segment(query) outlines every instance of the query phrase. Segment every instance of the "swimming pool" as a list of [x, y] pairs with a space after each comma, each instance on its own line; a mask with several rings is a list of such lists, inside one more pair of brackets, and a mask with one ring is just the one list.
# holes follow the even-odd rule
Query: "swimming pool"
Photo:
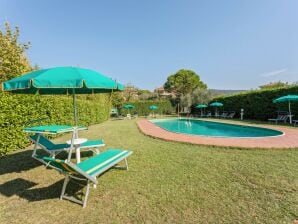
[[271, 137], [283, 135], [283, 132], [271, 129], [250, 126], [240, 125], [209, 121], [186, 119], [160, 119], [156, 120], [151, 120], [149, 121], [162, 128], [172, 132], [179, 133], [194, 135], [202, 136], [221, 137], [233, 137], [246, 138], [267, 137]]

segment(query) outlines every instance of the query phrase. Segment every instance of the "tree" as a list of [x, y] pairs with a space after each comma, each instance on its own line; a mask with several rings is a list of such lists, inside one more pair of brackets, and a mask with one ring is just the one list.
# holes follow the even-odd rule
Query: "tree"
[[195, 89], [192, 93], [192, 105], [197, 104], [207, 104], [211, 101], [212, 97], [212, 93], [208, 90], [206, 89], [202, 89], [199, 88]]
[[[166, 83], [164, 85], [164, 89], [169, 92], [174, 93], [175, 93], [175, 99], [173, 99], [178, 106], [178, 112], [180, 111], [180, 107], [179, 103], [183, 102], [183, 104], [189, 104], [189, 99], [187, 99], [190, 97], [185, 95], [190, 94], [196, 89], [207, 89], [207, 85], [201, 81], [199, 76], [195, 72], [191, 70], [182, 69], [180, 70], [174, 74], [169, 76], [167, 79]], [[183, 99], [182, 98], [183, 95]]]
[[121, 92], [113, 92], [111, 96], [111, 100], [112, 106], [118, 109], [122, 108], [124, 101], [123, 93]]
[[137, 92], [137, 93], [139, 96], [143, 94], [151, 94], [151, 91], [147, 90], [138, 89]]
[[158, 100], [159, 97], [157, 93], [149, 91], [150, 90], [138, 90], [138, 99], [141, 100]]
[[17, 26], [14, 31], [11, 29], [9, 23], [5, 22], [5, 28], [3, 32], [0, 29], [0, 82], [2, 82], [18, 76], [24, 73], [32, 70], [32, 68], [26, 55], [25, 54], [25, 50], [29, 49], [30, 43], [19, 43], [19, 38], [20, 32]]
[[280, 88], [287, 87], [289, 86], [288, 82], [284, 82], [286, 83], [279, 81], [277, 82], [271, 82], [267, 84], [259, 86], [261, 90], [262, 88], [263, 90], [267, 89], [276, 89]]
[[183, 109], [184, 112], [188, 113], [191, 111], [189, 110], [191, 106], [193, 103], [192, 95], [189, 93], [188, 93], [184, 95], [181, 95], [180, 100], [180, 105]]
[[174, 74], [169, 76], [167, 79], [166, 83], [164, 85], [165, 90], [176, 93], [179, 98], [182, 93], [184, 95], [190, 93], [197, 88], [206, 89], [207, 89], [207, 85], [201, 81], [199, 76], [195, 72], [191, 70], [182, 69], [180, 70]]
[[186, 95], [181, 95], [180, 100], [180, 105], [184, 110], [184, 112], [190, 112], [190, 108], [192, 105], [201, 104], [209, 104], [207, 103], [211, 100], [212, 96], [211, 92], [209, 90], [197, 88], [192, 93], [184, 94]]
[[131, 84], [127, 84], [126, 86], [125, 84], [123, 95], [124, 97], [126, 102], [128, 102], [132, 100], [134, 100], [138, 98], [138, 88], [137, 88]]

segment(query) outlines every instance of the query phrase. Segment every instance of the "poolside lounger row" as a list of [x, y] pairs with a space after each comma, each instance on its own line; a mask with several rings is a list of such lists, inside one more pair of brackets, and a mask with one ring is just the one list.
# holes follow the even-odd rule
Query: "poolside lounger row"
[[282, 122], [287, 123], [285, 122], [289, 119], [289, 115], [278, 115], [277, 118], [271, 118], [267, 120], [270, 122], [275, 122], [277, 125], [278, 122]]
[[201, 117], [212, 117], [212, 113], [210, 112], [206, 113], [208, 114], [202, 114]]
[[223, 112], [222, 114], [212, 115], [211, 111], [210, 113], [209, 111], [206, 115], [202, 114], [204, 115], [200, 115], [200, 117], [208, 117], [206, 118], [211, 117], [224, 118], [229, 119], [230, 117], [230, 119], [234, 118], [234, 117], [236, 113], [233, 111], [231, 112]]
[[218, 117], [229, 119], [235, 118], [234, 117], [236, 113], [234, 111], [232, 112], [228, 113], [230, 112], [224, 112]]
[[[60, 197], [61, 200], [66, 199], [83, 205], [83, 208], [86, 207], [89, 193], [90, 189], [90, 184], [94, 184], [94, 189], [98, 183], [97, 177], [102, 174], [109, 169], [116, 166], [119, 162], [124, 161], [126, 166], [120, 168], [128, 169], [127, 157], [131, 155], [132, 151], [127, 150], [113, 149], [109, 149], [78, 164], [74, 164], [74, 163], [49, 157], [35, 155], [36, 159], [37, 159], [58, 171], [64, 175], [65, 177]], [[68, 196], [66, 193], [66, 189], [68, 184], [71, 179], [77, 180], [86, 181], [86, 191], [83, 199], [81, 201], [73, 196]]]

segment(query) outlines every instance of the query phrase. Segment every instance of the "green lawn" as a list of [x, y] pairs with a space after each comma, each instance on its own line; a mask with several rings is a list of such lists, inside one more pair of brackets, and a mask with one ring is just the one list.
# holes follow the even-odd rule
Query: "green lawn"
[[[138, 131], [135, 121], [110, 121], [92, 127], [80, 135], [90, 138], [103, 137], [108, 147], [130, 149], [135, 152], [129, 159], [130, 171], [112, 169], [99, 178], [99, 184], [97, 188], [91, 190], [87, 208], [83, 209], [79, 205], [65, 200], [61, 201], [58, 199], [62, 185], [63, 176], [53, 170], [47, 169], [34, 160], [30, 158], [31, 150], [21, 150], [0, 159], [0, 223], [145, 223], [291, 223], [298, 218], [298, 150], [252, 150], [199, 146], [162, 141], [145, 136]], [[63, 143], [70, 136], [63, 136], [56, 140]], [[77, 189], [72, 183], [72, 190]]]

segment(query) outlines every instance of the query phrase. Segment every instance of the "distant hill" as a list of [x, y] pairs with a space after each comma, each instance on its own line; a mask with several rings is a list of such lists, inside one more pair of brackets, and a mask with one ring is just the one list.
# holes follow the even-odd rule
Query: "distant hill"
[[238, 93], [243, 92], [248, 90], [226, 90], [212, 89], [208, 89], [215, 95], [225, 95]]

